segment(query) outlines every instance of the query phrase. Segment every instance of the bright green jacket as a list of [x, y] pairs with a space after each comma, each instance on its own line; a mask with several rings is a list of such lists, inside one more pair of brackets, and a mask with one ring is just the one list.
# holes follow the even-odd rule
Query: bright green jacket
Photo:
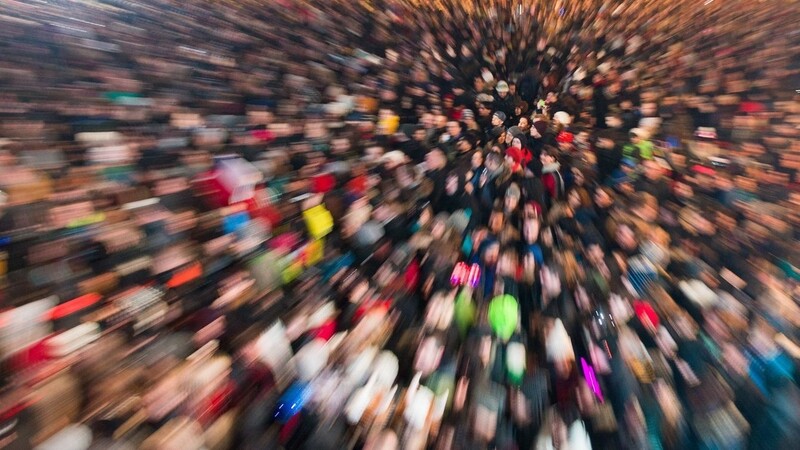
[[630, 157], [637, 160], [653, 159], [654, 155], [654, 146], [652, 142], [648, 140], [644, 140], [636, 144], [629, 143], [625, 145], [623, 149], [623, 155], [626, 157]]

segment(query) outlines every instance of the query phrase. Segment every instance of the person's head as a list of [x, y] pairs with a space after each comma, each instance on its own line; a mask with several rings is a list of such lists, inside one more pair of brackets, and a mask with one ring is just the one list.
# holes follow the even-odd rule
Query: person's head
[[636, 144], [643, 142], [646, 138], [644, 130], [637, 128], [635, 128], [631, 130], [629, 134], [631, 143]]
[[510, 144], [512, 147], [521, 148], [523, 147], [521, 139], [518, 137], [513, 137]]
[[489, 219], [489, 228], [491, 232], [496, 234], [500, 232], [503, 228], [505, 224], [505, 218], [504, 213], [502, 209], [494, 209], [491, 213]]
[[476, 76], [473, 81], [473, 86], [476, 92], [482, 92], [485, 88], [486, 87], [484, 79], [480, 76]]
[[452, 94], [448, 94], [443, 97], [442, 104], [442, 106], [446, 108], [452, 108], [454, 103], [454, 98]]
[[530, 153], [526, 150], [519, 147], [512, 147], [507, 148], [505, 155], [505, 160], [507, 165], [513, 172], [522, 171], [526, 165], [530, 162]]
[[439, 148], [434, 148], [426, 154], [425, 158], [428, 170], [438, 170], [442, 169], [446, 166], [447, 160], [445, 153]]
[[590, 140], [590, 135], [589, 131], [585, 129], [581, 129], [575, 136], [574, 140], [577, 146], [578, 145], [588, 145]]
[[488, 107], [485, 103], [479, 102], [477, 103], [477, 107], [478, 115], [481, 117], [487, 117], [492, 113], [491, 108]]
[[[529, 244], [533, 244], [537, 242], [539, 237], [541, 224], [538, 218], [529, 218], [524, 219], [522, 230], [523, 238], [525, 243]], [[526, 203], [526, 210], [528, 206]]]
[[504, 143], [507, 145], [512, 145], [513, 138], [514, 138], [512, 133], [506, 132], [503, 142]]
[[506, 276], [511, 276], [515, 275], [517, 270], [518, 264], [518, 256], [517, 252], [512, 248], [508, 247], [501, 250], [498, 260], [498, 269], [500, 274]]
[[512, 212], [516, 210], [519, 205], [521, 194], [519, 187], [515, 184], [511, 184], [507, 190], [504, 199], [504, 208], [506, 212]]
[[583, 203], [580, 192], [576, 189], [571, 189], [567, 195], [567, 202], [568, 206], [574, 210], [579, 208], [583, 206]]
[[505, 114], [501, 111], [497, 111], [493, 114], [492, 119], [492, 125], [495, 127], [501, 126], [505, 122], [506, 118]]
[[484, 160], [483, 153], [481, 150], [477, 150], [472, 154], [471, 159], [471, 165], [472, 169], [477, 169], [484, 165]]
[[421, 115], [420, 119], [420, 123], [425, 129], [429, 129], [434, 127], [435, 123], [435, 117], [432, 113], [426, 112]]
[[572, 133], [565, 131], [561, 131], [557, 136], [557, 141], [559, 148], [562, 152], [567, 152], [571, 151], [573, 147], [574, 137]]
[[446, 123], [446, 130], [449, 135], [453, 137], [457, 136], [461, 134], [462, 128], [461, 123], [457, 121], [450, 121]]
[[674, 184], [673, 191], [678, 198], [685, 199], [689, 199], [693, 197], [694, 193], [693, 189], [690, 184], [689, 184], [684, 181], [679, 181]]
[[546, 102], [549, 103], [556, 103], [558, 99], [558, 95], [555, 91], [551, 91], [547, 93], [546, 98]]
[[615, 141], [612, 138], [610, 134], [604, 133], [600, 133], [597, 137], [595, 144], [597, 148], [605, 150], [612, 150], [616, 145]]
[[533, 252], [528, 251], [523, 254], [522, 261], [522, 269], [521, 280], [524, 282], [529, 284], [534, 282], [536, 277], [536, 260]]
[[615, 239], [617, 243], [622, 249], [627, 250], [634, 250], [638, 245], [637, 237], [634, 230], [632, 226], [626, 223], [622, 223], [617, 226], [615, 233]]
[[531, 124], [530, 130], [530, 134], [533, 139], [541, 139], [546, 132], [547, 128], [547, 122], [540, 118], [534, 118]]
[[513, 96], [516, 95], [517, 90], [517, 86], [515, 82], [509, 82], [508, 85], [509, 91], [509, 95]]
[[348, 138], [340, 137], [335, 137], [331, 142], [331, 152], [336, 155], [346, 154], [351, 148], [351, 143]]
[[531, 128], [530, 119], [525, 116], [520, 117], [517, 127], [518, 126], [522, 131], [526, 132], [530, 130]]
[[663, 176], [663, 169], [656, 161], [652, 160], [646, 160], [642, 163], [644, 171], [644, 174], [647, 179], [653, 180], [657, 180]]
[[547, 147], [542, 150], [541, 154], [540, 159], [543, 165], [553, 164], [558, 161], [555, 155], [555, 149], [551, 147]]
[[620, 128], [622, 127], [624, 123], [622, 119], [619, 115], [620, 114], [611, 114], [606, 116], [605, 121], [607, 126], [611, 128]]
[[436, 128], [440, 129], [444, 129], [447, 127], [448, 121], [448, 117], [443, 114], [439, 114], [435, 116], [435, 124]]
[[462, 154], [470, 152], [473, 148], [472, 142], [469, 138], [461, 137], [456, 144], [456, 148], [458, 152]]
[[534, 219], [538, 220], [542, 215], [542, 210], [541, 206], [538, 202], [534, 201], [529, 201], [524, 204], [523, 210], [523, 216], [527, 219]]
[[[496, 264], [498, 260], [500, 251], [500, 246], [498, 242], [492, 242], [488, 244], [482, 258], [485, 263], [489, 265]], [[502, 222], [502, 213], [500, 213], [501, 217]]]
[[504, 81], [500, 81], [497, 85], [496, 89], [499, 97], [504, 98], [508, 96], [509, 92], [509, 87], [508, 83]]
[[424, 142], [427, 136], [427, 133], [424, 127], [422, 126], [417, 126], [414, 130], [413, 134], [412, 136], [414, 140], [418, 142]]
[[582, 187], [586, 185], [586, 176], [582, 170], [574, 166], [571, 170], [573, 177], [573, 184], [578, 187]]
[[597, 206], [601, 208], [607, 208], [614, 204], [613, 192], [609, 188], [605, 187], [599, 187], [595, 190], [594, 197], [594, 201]]
[[503, 158], [499, 153], [495, 152], [491, 152], [485, 156], [485, 164], [488, 170], [494, 171], [500, 168], [503, 164]]
[[467, 124], [470, 124], [475, 122], [475, 118], [474, 113], [472, 110], [466, 109], [462, 111], [462, 121]]
[[455, 195], [459, 191], [461, 183], [461, 178], [457, 172], [451, 172], [446, 176], [445, 189], [446, 194], [450, 196]]

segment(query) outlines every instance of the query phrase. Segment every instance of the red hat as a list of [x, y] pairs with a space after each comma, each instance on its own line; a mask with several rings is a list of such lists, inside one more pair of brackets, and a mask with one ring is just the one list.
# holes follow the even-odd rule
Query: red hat
[[506, 156], [512, 158], [516, 165], [511, 169], [517, 170], [520, 165], [527, 165], [531, 161], [532, 157], [530, 153], [527, 149], [523, 149], [516, 147], [511, 147], [506, 150]]
[[709, 176], [714, 176], [716, 172], [713, 168], [701, 165], [694, 165], [691, 169], [695, 172], [699, 174], [701, 174]]
[[251, 133], [252, 136], [261, 141], [269, 142], [275, 139], [275, 135], [272, 131], [266, 130], [252, 130]]
[[574, 139], [574, 135], [569, 132], [563, 131], [558, 134], [558, 135], [556, 139], [558, 143], [572, 143]]
[[324, 173], [313, 177], [312, 184], [312, 188], [315, 193], [326, 193], [330, 191], [335, 187], [336, 181], [335, 177], [329, 173]]

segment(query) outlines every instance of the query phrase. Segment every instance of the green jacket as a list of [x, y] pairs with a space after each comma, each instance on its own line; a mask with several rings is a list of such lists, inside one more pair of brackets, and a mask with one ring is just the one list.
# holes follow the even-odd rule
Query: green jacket
[[653, 159], [655, 149], [653, 143], [648, 140], [643, 140], [637, 144], [629, 143], [623, 147], [623, 156], [633, 158], [637, 160]]

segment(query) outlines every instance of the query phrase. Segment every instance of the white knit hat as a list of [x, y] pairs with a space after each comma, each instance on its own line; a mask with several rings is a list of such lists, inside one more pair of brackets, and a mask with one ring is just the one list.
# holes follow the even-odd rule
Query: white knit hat
[[560, 319], [556, 319], [554, 325], [548, 333], [546, 339], [546, 351], [548, 361], [559, 361], [574, 360], [575, 358], [573, 346], [568, 333], [563, 323]]
[[558, 123], [565, 125], [569, 125], [571, 122], [571, 116], [567, 113], [563, 111], [559, 111], [554, 114], [553, 119]]

